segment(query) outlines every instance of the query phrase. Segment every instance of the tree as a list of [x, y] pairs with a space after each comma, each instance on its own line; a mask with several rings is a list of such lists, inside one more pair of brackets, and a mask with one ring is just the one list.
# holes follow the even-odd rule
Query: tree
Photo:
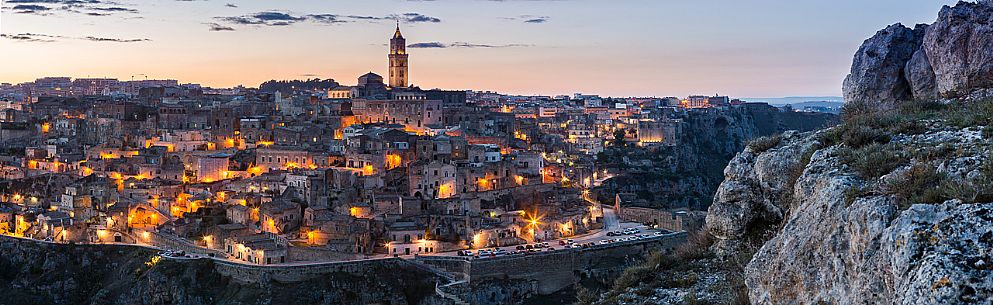
[[623, 147], [626, 145], [625, 138], [626, 131], [623, 129], [618, 129], [614, 131], [613, 136], [614, 138], [612, 143], [614, 145], [612, 146]]

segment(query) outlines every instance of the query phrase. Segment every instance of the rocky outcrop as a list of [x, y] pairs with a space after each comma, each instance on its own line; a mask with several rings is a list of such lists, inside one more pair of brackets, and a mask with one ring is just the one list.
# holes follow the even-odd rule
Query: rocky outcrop
[[912, 97], [916, 99], [929, 100], [933, 100], [939, 98], [934, 72], [929, 60], [926, 52], [922, 49], [918, 49], [907, 63], [905, 69], [905, 75]]
[[[891, 144], [897, 152], [927, 152], [946, 143], [955, 147], [954, 153], [924, 153], [925, 157], [908, 159], [904, 165], [880, 177], [862, 177], [842, 158], [853, 148], [825, 142], [828, 130], [815, 133], [787, 134], [778, 146], [763, 152], [744, 151], [738, 155], [727, 169], [727, 180], [722, 185], [707, 217], [709, 229], [723, 249], [738, 249], [755, 223], [772, 223], [775, 234], [758, 249], [745, 269], [745, 279], [752, 304], [941, 304], [989, 301], [993, 295], [993, 203], [967, 203], [957, 200], [933, 203], [908, 202], [894, 191], [894, 183], [915, 166], [928, 166], [949, 179], [948, 185], [975, 186], [989, 179], [983, 169], [992, 166], [990, 141], [982, 138], [979, 128], [958, 129], [933, 121], [922, 135], [894, 135]], [[810, 162], [802, 165], [802, 172], [792, 184], [780, 180], [794, 170], [802, 152], [812, 150]], [[908, 192], [925, 192], [921, 189]]]
[[978, 88], [993, 88], [993, 23], [993, 1], [983, 1], [978, 3], [959, 2], [955, 7], [943, 7], [936, 22], [928, 30], [924, 37], [923, 48], [933, 69], [938, 93], [945, 97], [952, 97], [964, 94]]
[[993, 86], [993, 1], [983, 1], [975, 2], [960, 2], [953, 7], [946, 6], [942, 8], [936, 21], [930, 25], [918, 25], [912, 30], [900, 24], [891, 25], [864, 42], [854, 57], [851, 71], [842, 86], [847, 103], [870, 103], [884, 109], [893, 107], [903, 101], [972, 96], [977, 91], [983, 91], [985, 96]]
[[780, 148], [764, 152], [754, 151], [752, 147], [748, 147], [731, 160], [724, 173], [725, 179], [716, 192], [714, 203], [709, 209], [706, 219], [710, 233], [718, 239], [718, 251], [737, 251], [740, 245], [729, 242], [745, 239], [746, 235], [762, 228], [762, 224], [779, 223], [790, 208], [782, 198], [785, 192], [791, 192], [792, 184], [790, 173], [802, 167], [800, 156], [813, 149], [818, 143], [817, 139], [791, 130], [780, 136]]
[[0, 304], [93, 304], [146, 305], [259, 304], [450, 304], [434, 296], [436, 277], [422, 270], [393, 264], [374, 264], [355, 272], [331, 271], [303, 281], [272, 281], [267, 283], [247, 284], [217, 271], [217, 263], [207, 259], [175, 261], [157, 258], [155, 250], [135, 246], [50, 244], [0, 235]]
[[[853, 61], [851, 72], [844, 81], [843, 88], [846, 102], [894, 103], [900, 101], [911, 99], [912, 95], [908, 82], [904, 75], [904, 68], [906, 64], [920, 47], [921, 42], [920, 37], [915, 31], [900, 24], [894, 24], [878, 32], [872, 37], [866, 40], [859, 49]], [[923, 33], [923, 26], [917, 30]]]

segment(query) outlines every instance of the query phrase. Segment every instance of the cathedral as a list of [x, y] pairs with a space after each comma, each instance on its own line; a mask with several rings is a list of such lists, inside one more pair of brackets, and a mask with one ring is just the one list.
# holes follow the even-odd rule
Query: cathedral
[[389, 87], [394, 88], [404, 88], [408, 86], [408, 54], [406, 54], [406, 47], [405, 40], [402, 35], [398, 24], [395, 32], [390, 42], [390, 46], [389, 61], [390, 65], [389, 72]]

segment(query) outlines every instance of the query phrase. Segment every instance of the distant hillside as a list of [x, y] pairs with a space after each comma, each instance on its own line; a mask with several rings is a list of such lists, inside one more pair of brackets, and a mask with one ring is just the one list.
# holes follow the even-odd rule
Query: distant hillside
[[845, 104], [842, 102], [818, 101], [812, 101], [808, 102], [805, 102], [790, 104], [794, 109], [802, 109], [805, 107], [819, 107], [836, 108], [840, 108]]
[[[812, 97], [790, 97], [768, 98], [742, 98], [742, 100], [749, 102], [763, 102], [778, 106], [789, 104], [797, 104], [814, 102], [821, 103], [828, 103], [832, 105], [836, 104], [843, 104], [845, 100], [841, 97], [833, 96], [814, 96]], [[826, 106], [824, 105], [805, 105], [808, 106]]]
[[260, 91], [270, 93], [278, 91], [285, 93], [287, 93], [299, 90], [324, 90], [331, 89], [340, 85], [333, 79], [328, 79], [324, 80], [317, 78], [313, 79], [303, 80], [270, 80], [263, 83], [259, 86]]

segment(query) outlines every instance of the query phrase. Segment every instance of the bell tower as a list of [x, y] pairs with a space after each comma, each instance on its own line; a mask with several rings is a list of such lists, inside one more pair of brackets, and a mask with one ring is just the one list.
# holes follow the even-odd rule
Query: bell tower
[[408, 55], [406, 52], [406, 47], [405, 40], [400, 31], [398, 21], [396, 30], [390, 42], [390, 46], [389, 61], [390, 65], [389, 74], [389, 86], [393, 88], [400, 88], [408, 86]]

